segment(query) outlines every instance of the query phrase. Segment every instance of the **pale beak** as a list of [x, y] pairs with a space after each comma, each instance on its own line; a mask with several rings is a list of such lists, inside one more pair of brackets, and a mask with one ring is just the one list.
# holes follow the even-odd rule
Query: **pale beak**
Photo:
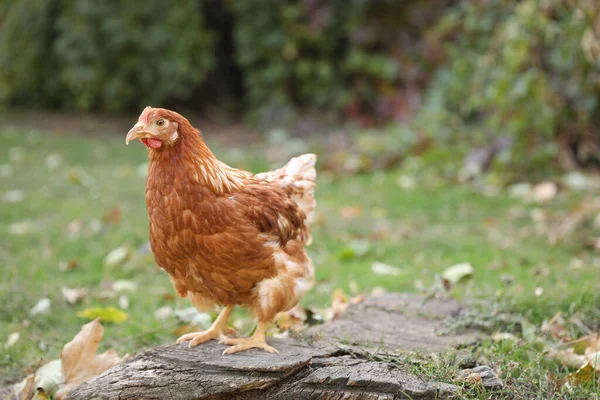
[[133, 127], [128, 133], [126, 137], [126, 145], [128, 145], [130, 141], [137, 139], [140, 139], [146, 136], [147, 132], [145, 132], [144, 128], [145, 128], [144, 124], [140, 123], [136, 123]]

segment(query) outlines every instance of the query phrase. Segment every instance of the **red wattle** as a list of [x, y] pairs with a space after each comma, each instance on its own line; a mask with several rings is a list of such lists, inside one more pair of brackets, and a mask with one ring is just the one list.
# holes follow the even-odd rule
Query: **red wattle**
[[162, 146], [162, 142], [159, 140], [151, 138], [148, 138], [147, 141], [149, 146], [153, 148], [153, 149], [157, 149], [161, 147]]

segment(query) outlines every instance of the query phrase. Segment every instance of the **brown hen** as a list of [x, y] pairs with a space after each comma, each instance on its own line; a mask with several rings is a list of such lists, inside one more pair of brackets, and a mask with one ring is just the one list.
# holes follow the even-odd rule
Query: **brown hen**
[[[193, 127], [186, 118], [170, 110], [147, 107], [140, 116], [138, 122], [127, 134], [126, 142], [139, 138], [148, 148], [149, 163], [146, 187], [146, 201], [150, 225], [150, 243], [157, 264], [168, 272], [177, 293], [183, 297], [189, 297], [198, 310], [205, 311], [217, 306], [225, 307], [208, 330], [184, 335], [177, 342], [188, 341], [191, 347], [212, 339], [218, 339], [230, 346], [223, 354], [230, 354], [252, 348], [261, 348], [270, 352], [277, 352], [265, 342], [265, 331], [277, 313], [294, 307], [302, 296], [314, 283], [314, 267], [304, 248], [311, 240], [308, 229], [316, 204], [314, 197], [316, 155], [307, 154], [294, 158], [281, 169], [256, 175], [249, 172], [232, 168], [217, 159], [203, 141], [198, 130]], [[249, 307], [259, 324], [250, 338], [230, 338], [225, 335], [228, 316], [236, 305]]]

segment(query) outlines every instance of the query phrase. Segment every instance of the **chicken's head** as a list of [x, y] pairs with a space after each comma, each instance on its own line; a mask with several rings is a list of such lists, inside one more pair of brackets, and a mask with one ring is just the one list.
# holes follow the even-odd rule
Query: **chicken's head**
[[128, 133], [126, 137], [126, 144], [135, 139], [139, 139], [147, 148], [157, 150], [167, 146], [173, 145], [178, 139], [180, 134], [178, 130], [180, 123], [189, 123], [184, 117], [172, 111], [158, 108], [146, 107], [140, 116], [138, 121]]

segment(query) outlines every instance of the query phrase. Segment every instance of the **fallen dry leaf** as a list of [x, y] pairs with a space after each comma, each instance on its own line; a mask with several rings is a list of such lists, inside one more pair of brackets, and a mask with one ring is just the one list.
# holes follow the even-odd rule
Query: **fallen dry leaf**
[[375, 274], [380, 275], [385, 275], [398, 276], [402, 274], [402, 270], [398, 267], [379, 262], [374, 262], [372, 265], [372, 270]]
[[475, 271], [472, 265], [466, 261], [462, 263], [456, 264], [448, 268], [443, 272], [442, 276], [443, 284], [446, 289], [450, 289], [460, 282], [466, 280], [474, 276]]
[[568, 374], [566, 379], [571, 385], [575, 386], [584, 385], [590, 383], [596, 375], [594, 368], [590, 362], [587, 362], [586, 364], [573, 373]]
[[477, 373], [469, 373], [469, 374], [458, 377], [455, 381], [464, 383], [470, 386], [477, 386], [481, 385], [482, 381], [481, 375]]
[[510, 341], [517, 342], [519, 339], [513, 334], [509, 332], [497, 332], [491, 336], [491, 337], [494, 342], [506, 341]]
[[350, 298], [346, 295], [342, 289], [336, 289], [332, 295], [332, 306], [328, 309], [324, 311], [324, 321], [330, 321], [339, 318], [346, 310], [350, 304], [358, 304], [363, 302], [366, 296], [362, 294], [354, 297]]
[[69, 392], [81, 383], [88, 380], [110, 368], [120, 363], [125, 357], [122, 359], [112, 349], [102, 354], [96, 354], [99, 344], [102, 339], [104, 330], [98, 318], [95, 320], [83, 326], [80, 332], [75, 336], [73, 340], [65, 345], [60, 355], [62, 365], [61, 369], [64, 379], [65, 384], [55, 395], [55, 400], [63, 400]]
[[281, 331], [295, 330], [299, 330], [304, 327], [307, 318], [307, 314], [303, 307], [299, 305], [297, 305], [288, 311], [278, 313], [276, 317], [275, 322]]
[[349, 304], [349, 300], [346, 294], [340, 289], [336, 289], [332, 296], [332, 305], [330, 309], [326, 314], [326, 320], [332, 320], [340, 317], [346, 310]]
[[553, 373], [547, 370], [546, 375], [546, 386], [548, 394], [548, 398], [554, 398], [554, 395], [560, 392], [562, 388], [566, 383], [566, 379], [560, 379]]
[[600, 373], [600, 333], [595, 333], [585, 337], [583, 337], [569, 343], [572, 346], [563, 350], [558, 350], [550, 352], [550, 357], [563, 365], [573, 368], [582, 368], [589, 364], [594, 369]]
[[346, 206], [341, 208], [340, 210], [340, 214], [343, 219], [351, 220], [360, 217], [362, 214], [362, 209], [359, 205], [355, 205], [353, 206]]
[[547, 202], [551, 200], [557, 195], [558, 189], [556, 183], [549, 181], [545, 182], [542, 182], [534, 186], [528, 196], [528, 200], [535, 202]]
[[562, 365], [572, 368], [579, 368], [583, 366], [586, 362], [586, 358], [582, 355], [575, 353], [573, 348], [569, 348], [564, 350], [559, 350], [550, 352], [549, 357]]
[[73, 259], [68, 261], [60, 261], [59, 266], [59, 270], [64, 272], [73, 270], [79, 267], [80, 265], [78, 261]]
[[21, 390], [19, 393], [19, 400], [30, 400], [34, 397], [36, 389], [35, 380], [35, 375], [33, 374], [29, 374], [25, 380], [25, 385]]
[[61, 291], [64, 299], [68, 302], [67, 303], [72, 305], [77, 303], [85, 297], [88, 293], [86, 289], [82, 288], [76, 288], [62, 287]]
[[126, 246], [122, 246], [115, 249], [108, 253], [103, 262], [106, 267], [115, 267], [120, 265], [124, 263], [130, 256], [129, 250]]
[[126, 291], [135, 292], [137, 288], [137, 284], [133, 281], [127, 280], [118, 280], [113, 283], [112, 284], [112, 290], [118, 293], [118, 292], [122, 292]]
[[119, 207], [114, 207], [116, 208], [111, 209], [104, 214], [103, 219], [104, 223], [109, 224], [113, 224], [115, 225], [120, 223], [122, 216], [122, 215], [121, 211]]
[[176, 299], [176, 296], [172, 293], [168, 292], [161, 294], [161, 298], [166, 301], [171, 301]]
[[172, 315], [173, 311], [172, 307], [168, 306], [164, 306], [156, 310], [154, 314], [155, 318], [160, 319], [165, 319]]
[[20, 338], [20, 334], [17, 332], [13, 332], [15, 333], [10, 334], [5, 345], [6, 348], [13, 346], [19, 339]]
[[51, 300], [47, 298], [41, 298], [36, 304], [30, 311], [29, 314], [33, 316], [34, 315], [47, 313], [49, 310], [51, 306]]
[[564, 342], [572, 340], [570, 336], [561, 312], [557, 312], [549, 321], [544, 321], [540, 329], [541, 333], [551, 335], [554, 339], [558, 339]]

